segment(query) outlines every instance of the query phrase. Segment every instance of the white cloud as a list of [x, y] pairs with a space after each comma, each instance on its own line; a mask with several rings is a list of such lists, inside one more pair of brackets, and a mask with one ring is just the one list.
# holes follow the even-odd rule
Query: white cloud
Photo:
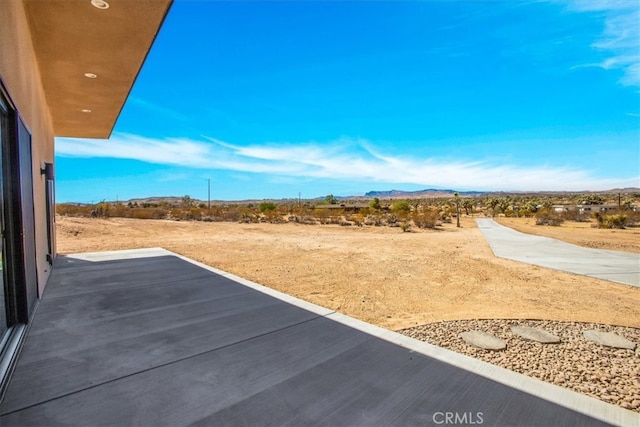
[[187, 166], [200, 168], [209, 166], [206, 159], [211, 158], [211, 147], [201, 142], [178, 138], [172, 139], [160, 140], [127, 134], [116, 134], [108, 140], [90, 139], [56, 138], [56, 153], [62, 156], [73, 157], [96, 157], [134, 159], [152, 163]]
[[483, 161], [445, 161], [433, 158], [417, 158], [393, 156], [377, 152], [367, 140], [343, 138], [328, 143], [280, 144], [238, 146], [210, 138], [200, 141], [183, 138], [171, 138], [160, 140], [125, 134], [115, 134], [110, 140], [57, 138], [56, 143], [56, 155], [66, 157], [98, 157], [132, 159], [153, 163], [201, 169], [219, 169], [237, 172], [270, 174], [274, 175], [305, 178], [400, 183], [440, 187], [488, 190], [590, 190], [606, 189], [622, 186], [639, 186], [640, 178], [636, 177], [625, 179], [597, 179], [584, 170], [550, 166], [524, 167], [514, 164], [497, 165]]
[[616, 0], [602, 1], [572, 0], [568, 2], [569, 10], [586, 13], [600, 13], [604, 18], [604, 28], [599, 40], [593, 43], [592, 47], [605, 53], [608, 58], [596, 64], [587, 64], [591, 66], [598, 66], [608, 70], [613, 69], [619, 69], [624, 73], [619, 82], [627, 86], [640, 86], [640, 3], [636, 0]]
[[160, 115], [164, 116], [173, 120], [188, 121], [190, 120], [188, 116], [182, 114], [175, 110], [145, 100], [134, 96], [130, 96], [127, 100], [127, 102], [149, 111], [156, 115]]

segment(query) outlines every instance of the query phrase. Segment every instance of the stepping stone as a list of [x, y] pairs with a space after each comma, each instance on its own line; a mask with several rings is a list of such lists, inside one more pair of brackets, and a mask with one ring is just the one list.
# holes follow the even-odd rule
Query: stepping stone
[[506, 347], [506, 342], [503, 340], [493, 335], [483, 332], [475, 330], [471, 330], [473, 331], [464, 332], [459, 335], [467, 344], [484, 349], [491, 350], [504, 350]]
[[616, 348], [628, 349], [632, 350], [635, 348], [636, 344], [619, 335], [613, 333], [597, 331], [593, 330], [586, 330], [588, 331], [583, 331], [583, 335], [587, 340], [595, 343], [601, 345]]
[[539, 328], [513, 326], [515, 327], [511, 327], [511, 331], [524, 339], [538, 342], [543, 343], [558, 343], [561, 341], [559, 337]]

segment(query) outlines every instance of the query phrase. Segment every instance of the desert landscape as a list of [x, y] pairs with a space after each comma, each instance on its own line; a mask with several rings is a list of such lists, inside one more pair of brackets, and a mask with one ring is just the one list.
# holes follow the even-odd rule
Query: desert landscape
[[[492, 251], [477, 228], [473, 217], [463, 217], [461, 229], [448, 223], [436, 230], [415, 230], [408, 232], [388, 227], [344, 227], [333, 225], [267, 224], [157, 220], [78, 218], [60, 216], [57, 220], [57, 247], [60, 254], [151, 247], [162, 247], [220, 269], [308, 301], [392, 330], [447, 320], [474, 319], [531, 319], [593, 322], [640, 328], [640, 289], [597, 279], [565, 273], [494, 257]], [[502, 218], [501, 223], [566, 239], [569, 235], [594, 247], [640, 252], [640, 233], [638, 229], [608, 230], [585, 227], [574, 229], [573, 223], [559, 227], [530, 226], [532, 219]]]
[[[434, 230], [416, 229], [406, 233], [397, 227], [319, 225], [152, 220], [121, 218], [86, 218], [58, 216], [57, 221], [57, 247], [60, 254], [152, 247], [162, 247], [214, 267], [341, 313], [546, 381], [640, 413], [640, 349], [628, 350], [604, 347], [585, 341], [581, 332], [590, 329], [617, 333], [636, 343], [640, 342], [640, 288], [552, 270], [495, 257], [470, 215], [461, 218], [461, 228], [446, 223]], [[584, 246], [640, 253], [640, 229], [611, 230], [592, 228], [589, 224], [568, 222], [559, 227], [537, 226], [532, 218], [498, 218], [498, 222], [524, 232], [554, 237]], [[479, 349], [464, 343], [457, 334], [472, 329], [489, 332], [507, 341], [508, 350], [497, 352]], [[561, 344], [546, 345], [514, 338], [510, 326], [529, 326], [542, 328], [561, 337]]]

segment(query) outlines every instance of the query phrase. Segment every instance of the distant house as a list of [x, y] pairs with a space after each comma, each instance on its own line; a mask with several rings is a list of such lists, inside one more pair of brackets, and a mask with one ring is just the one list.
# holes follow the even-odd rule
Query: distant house
[[355, 213], [359, 212], [364, 209], [368, 209], [370, 207], [368, 203], [357, 203], [347, 204], [343, 203], [341, 204], [335, 204], [319, 205], [315, 206], [315, 209], [326, 210], [342, 210], [346, 212], [351, 212]]
[[[586, 204], [581, 204], [577, 205], [553, 205], [552, 208], [555, 212], [561, 213], [565, 212], [576, 211], [576, 210], [580, 213], [606, 212], [611, 211], [617, 211], [620, 207], [617, 205], [608, 205]], [[640, 211], [640, 205], [633, 204], [630, 208], [634, 211]]]
[[574, 205], [553, 205], [552, 208], [554, 211], [560, 213], [565, 212], [574, 211], [578, 209], [578, 207]]
[[619, 209], [619, 205], [597, 205], [593, 204], [595, 205], [577, 205], [577, 208], [580, 213], [587, 213], [600, 212], [615, 211]]

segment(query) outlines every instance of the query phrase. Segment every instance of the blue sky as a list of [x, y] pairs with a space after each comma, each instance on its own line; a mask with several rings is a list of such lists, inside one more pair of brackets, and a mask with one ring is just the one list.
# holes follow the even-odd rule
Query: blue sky
[[183, 196], [207, 199], [207, 180], [211, 181], [211, 199], [233, 200], [250, 199], [359, 195], [371, 190], [439, 188], [490, 191], [599, 190], [640, 185], [640, 4], [636, 1], [495, 1], [479, 2], [437, 1], [309, 1], [240, 2], [175, 0], [109, 140], [56, 138], [57, 201], [92, 202], [150, 196]]

